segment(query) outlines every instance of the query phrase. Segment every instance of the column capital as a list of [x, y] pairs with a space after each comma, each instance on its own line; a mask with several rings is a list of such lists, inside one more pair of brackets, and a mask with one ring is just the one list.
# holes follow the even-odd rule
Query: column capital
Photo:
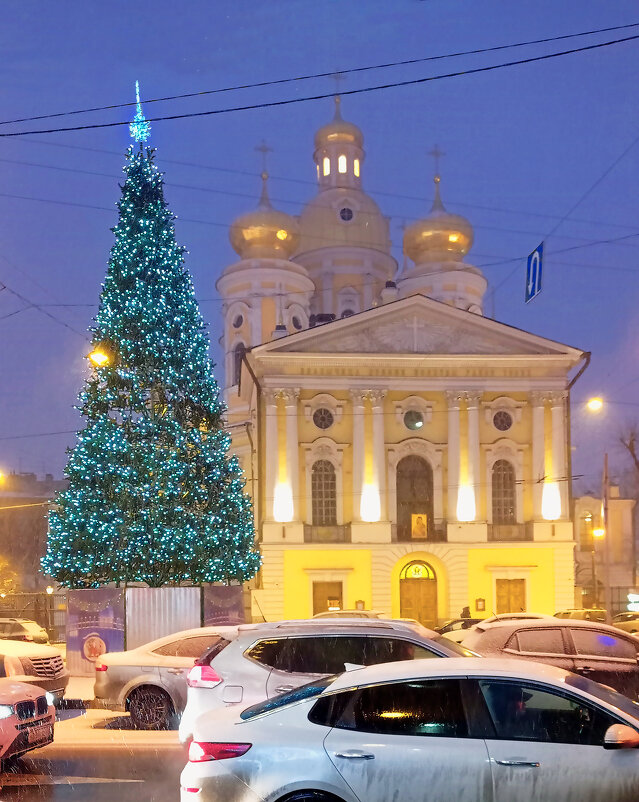
[[269, 388], [263, 390], [263, 396], [266, 404], [271, 405], [276, 405], [279, 395], [279, 390]]
[[482, 396], [482, 392], [478, 391], [469, 391], [465, 393], [465, 399], [469, 408], [479, 408], [479, 403]]
[[468, 393], [463, 390], [445, 390], [444, 393], [448, 406], [454, 408], [459, 408], [462, 402], [467, 400]]
[[300, 388], [286, 388], [284, 389], [279, 389], [277, 392], [277, 397], [282, 399], [285, 403], [285, 406], [295, 406], [300, 395]]
[[564, 402], [568, 397], [568, 390], [560, 390], [548, 393], [548, 400], [552, 407], [557, 407], [562, 406]]
[[353, 406], [363, 406], [366, 395], [366, 391], [359, 389], [351, 389], [349, 392], [351, 400]]
[[377, 388], [366, 391], [364, 397], [369, 400], [374, 407], [381, 405], [387, 393], [386, 389]]

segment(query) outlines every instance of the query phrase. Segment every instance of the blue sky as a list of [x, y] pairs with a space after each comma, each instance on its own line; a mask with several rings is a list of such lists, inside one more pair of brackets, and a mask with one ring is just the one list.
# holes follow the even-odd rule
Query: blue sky
[[[401, 264], [401, 223], [428, 213], [432, 199], [432, 146], [437, 142], [447, 154], [442, 163], [442, 196], [448, 208], [469, 218], [476, 230], [469, 261], [483, 268], [494, 291], [486, 306], [500, 320], [593, 352], [592, 365], [574, 390], [573, 418], [574, 472], [595, 487], [604, 446], [610, 448], [613, 472], [626, 464], [615, 440], [625, 421], [639, 418], [638, 264], [639, 241], [639, 128], [638, 103], [639, 42], [632, 42], [539, 63], [344, 98], [344, 116], [361, 126], [365, 136], [364, 185], [390, 217], [395, 254]], [[102, 3], [5, 0], [1, 31], [0, 120], [131, 101], [136, 78], [148, 98], [506, 44], [638, 22], [636, 2], [452, 0], [325, 0], [321, 4], [300, 0], [171, 3], [166, 0]], [[0, 292], [0, 469], [62, 472], [73, 435], [31, 435], [77, 429], [79, 418], [73, 407], [86, 370], [84, 337], [106, 268], [128, 130], [107, 129], [0, 139], [0, 281], [36, 304], [76, 304], [29, 308], [7, 290]], [[177, 238], [189, 250], [188, 263], [219, 362], [220, 308], [214, 281], [234, 257], [226, 236], [232, 218], [256, 205], [260, 161], [253, 148], [264, 137], [270, 145], [271, 194], [275, 205], [294, 214], [315, 193], [312, 135], [332, 114], [329, 100], [154, 124], [151, 141], [166, 177], [168, 202], [177, 216]], [[348, 76], [344, 89], [405, 80], [503, 62], [639, 33], [638, 29]], [[322, 79], [146, 106], [147, 114], [191, 112], [331, 92], [333, 81]], [[523, 304], [525, 257], [543, 238], [547, 244], [543, 294], [530, 305]], [[588, 418], [579, 402], [596, 392], [610, 400], [604, 417]], [[63, 123], [115, 121], [131, 115], [127, 109], [59, 119]], [[0, 132], [24, 130], [24, 125], [0, 126]]]

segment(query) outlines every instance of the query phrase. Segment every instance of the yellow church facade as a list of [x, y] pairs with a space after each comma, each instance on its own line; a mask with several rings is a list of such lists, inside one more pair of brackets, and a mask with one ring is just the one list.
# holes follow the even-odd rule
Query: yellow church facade
[[240, 259], [225, 269], [217, 284], [224, 301], [224, 335], [228, 426], [253, 499], [262, 567], [251, 591], [255, 619], [305, 618], [328, 609], [373, 609], [433, 626], [469, 607], [472, 617], [519, 610], [551, 613], [574, 604], [574, 539], [570, 492], [569, 392], [586, 356], [581, 351], [483, 317], [482, 308], [486, 281], [480, 270], [464, 261], [473, 239], [472, 225], [464, 218], [447, 212], [441, 199], [439, 175], [435, 177], [435, 200], [430, 214], [408, 227], [403, 237], [406, 262], [401, 271], [392, 257], [388, 221], [361, 187], [364, 156], [362, 131], [342, 119], [338, 101], [334, 120], [316, 134], [314, 155], [319, 190], [297, 219], [271, 207], [265, 180], [259, 208], [235, 221], [229, 234]]

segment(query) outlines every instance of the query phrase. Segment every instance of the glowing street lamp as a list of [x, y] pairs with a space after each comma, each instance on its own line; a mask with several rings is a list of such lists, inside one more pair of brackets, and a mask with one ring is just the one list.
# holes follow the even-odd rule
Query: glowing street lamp
[[46, 588], [46, 592], [48, 595], [52, 595], [54, 591], [54, 588], [50, 585], [49, 584]]
[[87, 355], [87, 358], [91, 361], [94, 366], [98, 367], [102, 367], [106, 365], [110, 362], [110, 357], [106, 350], [98, 346]]
[[599, 413], [603, 408], [603, 399], [600, 397], [592, 397], [586, 402], [586, 407], [589, 411], [593, 413]]

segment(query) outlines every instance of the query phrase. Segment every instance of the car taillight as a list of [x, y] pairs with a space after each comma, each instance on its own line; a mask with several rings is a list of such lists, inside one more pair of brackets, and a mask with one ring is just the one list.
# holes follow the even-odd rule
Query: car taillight
[[107, 670], [108, 666], [98, 661], [96, 661], [95, 666], [96, 673], [98, 671], [102, 672]]
[[252, 744], [248, 743], [216, 743], [193, 741], [189, 744], [188, 757], [189, 762], [200, 762], [229, 759], [243, 755], [251, 748]]
[[208, 665], [195, 665], [189, 672], [187, 676], [187, 686], [197, 688], [214, 688], [222, 682], [222, 678]]

